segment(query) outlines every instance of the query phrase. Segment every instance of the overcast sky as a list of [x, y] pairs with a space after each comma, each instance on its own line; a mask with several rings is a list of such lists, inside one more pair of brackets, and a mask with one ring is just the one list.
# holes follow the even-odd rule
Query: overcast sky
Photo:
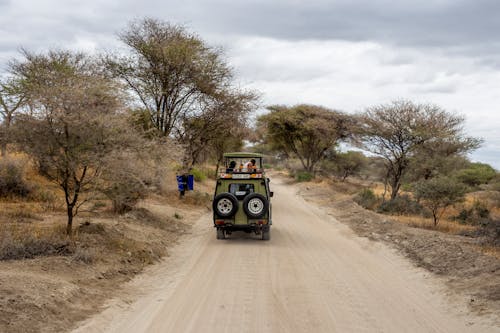
[[500, 170], [500, 114], [498, 105], [500, 94], [500, 0], [440, 0], [419, 2], [411, 0], [390, 1], [386, 0], [311, 0], [307, 1], [289, 0], [185, 0], [181, 1], [163, 0], [56, 1], [52, 0], [0, 0], [0, 69], [4, 71], [9, 60], [18, 56], [20, 46], [37, 52], [53, 48], [68, 48], [96, 52], [120, 48], [116, 36], [131, 20], [147, 16], [185, 25], [212, 45], [223, 47], [241, 85], [259, 90], [262, 94], [264, 105], [310, 103], [350, 112], [361, 111], [367, 107], [401, 98], [437, 104], [449, 111], [465, 116], [467, 134], [485, 139], [483, 147], [471, 155], [472, 160], [486, 162]]

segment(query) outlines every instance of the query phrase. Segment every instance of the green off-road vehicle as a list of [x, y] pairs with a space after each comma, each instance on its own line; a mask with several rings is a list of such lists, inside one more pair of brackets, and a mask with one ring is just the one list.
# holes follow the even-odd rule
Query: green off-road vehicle
[[218, 170], [215, 192], [213, 202], [213, 213], [214, 225], [217, 230], [217, 239], [223, 239], [234, 231], [243, 231], [248, 233], [253, 232], [258, 235], [261, 235], [262, 240], [270, 240], [270, 228], [272, 224], [271, 213], [271, 204], [270, 200], [274, 193], [270, 191], [269, 184], [270, 180], [266, 177], [262, 163], [262, 155], [253, 153], [240, 153], [228, 153], [224, 154], [224, 167]]

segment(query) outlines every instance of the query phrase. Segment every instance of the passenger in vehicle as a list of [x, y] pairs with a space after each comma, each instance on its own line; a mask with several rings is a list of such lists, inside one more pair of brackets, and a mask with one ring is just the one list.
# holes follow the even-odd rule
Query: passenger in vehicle
[[226, 170], [227, 173], [232, 172], [234, 171], [232, 170], [234, 170], [236, 166], [236, 162], [235, 161], [231, 161], [229, 164], [228, 168]]
[[246, 163], [244, 167], [247, 171], [250, 171], [256, 169], [256, 164], [255, 166], [256, 160], [254, 159], [252, 159]]

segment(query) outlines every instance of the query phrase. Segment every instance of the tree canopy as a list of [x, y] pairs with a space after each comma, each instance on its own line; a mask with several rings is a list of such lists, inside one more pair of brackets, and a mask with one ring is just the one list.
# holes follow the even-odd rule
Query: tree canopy
[[11, 142], [10, 135], [10, 129], [14, 116], [22, 107], [26, 100], [20, 85], [20, 82], [13, 77], [9, 76], [5, 76], [0, 79], [0, 115], [2, 118], [2, 122], [0, 125], [0, 137], [1, 155], [6, 157], [7, 149], [7, 144]]
[[396, 197], [401, 186], [403, 177], [408, 169], [411, 159], [425, 154], [429, 156], [446, 152], [448, 156], [464, 154], [479, 146], [480, 140], [465, 136], [462, 127], [464, 119], [448, 112], [435, 105], [427, 104], [417, 104], [410, 101], [403, 100], [369, 108], [359, 116], [360, 125], [359, 134], [360, 141], [363, 148], [384, 158], [387, 175], [387, 180], [391, 188], [391, 200]]
[[107, 59], [107, 64], [112, 73], [124, 81], [150, 114], [150, 118], [156, 129], [165, 136], [183, 131], [182, 120], [191, 115], [198, 113], [209, 96], [214, 96], [229, 85], [232, 75], [230, 69], [224, 61], [220, 50], [206, 45], [204, 41], [194, 34], [189, 32], [184, 27], [153, 19], [147, 18], [132, 23], [123, 31], [119, 35], [120, 40], [129, 47], [130, 52], [129, 56], [111, 57]]
[[269, 113], [258, 118], [258, 126], [265, 128], [265, 141], [269, 142], [274, 150], [281, 151], [296, 156], [300, 161], [304, 169], [309, 172], [314, 172], [315, 165], [324, 158], [326, 151], [334, 146], [341, 140], [347, 138], [350, 134], [350, 126], [352, 122], [345, 114], [319, 106], [303, 104], [290, 107], [279, 105], [268, 107]]
[[25, 60], [12, 64], [12, 72], [22, 83], [23, 94], [34, 107], [33, 114], [28, 114], [18, 117], [16, 123], [17, 138], [23, 149], [36, 159], [42, 174], [59, 185], [64, 192], [68, 218], [67, 233], [71, 233], [73, 217], [77, 213], [81, 195], [85, 189], [99, 174], [103, 159], [117, 145], [125, 145], [127, 134], [121, 137], [117, 134], [125, 130], [119, 116], [122, 105], [120, 95], [114, 82], [102, 75], [92, 59], [82, 54], [65, 51], [51, 51], [45, 54], [35, 54], [24, 51]]

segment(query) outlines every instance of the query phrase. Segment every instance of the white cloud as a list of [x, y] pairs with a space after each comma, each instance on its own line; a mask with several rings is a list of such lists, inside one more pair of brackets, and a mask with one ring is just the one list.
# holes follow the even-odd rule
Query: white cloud
[[497, 130], [500, 126], [500, 114], [496, 106], [500, 96], [500, 72], [492, 71], [489, 67], [477, 65], [474, 59], [459, 55], [451, 56], [441, 51], [434, 51], [402, 48], [370, 42], [320, 41], [287, 41], [255, 37], [248, 37], [238, 40], [228, 52], [233, 66], [238, 69], [240, 78], [250, 87], [263, 91], [264, 104], [284, 104], [313, 103], [350, 112], [359, 111], [371, 105], [385, 103], [395, 99], [403, 98], [425, 103], [434, 103], [451, 112], [465, 116], [467, 134], [486, 139], [485, 145], [472, 155], [474, 159], [486, 161], [500, 168], [500, 158], [490, 152], [500, 148], [500, 140]]

